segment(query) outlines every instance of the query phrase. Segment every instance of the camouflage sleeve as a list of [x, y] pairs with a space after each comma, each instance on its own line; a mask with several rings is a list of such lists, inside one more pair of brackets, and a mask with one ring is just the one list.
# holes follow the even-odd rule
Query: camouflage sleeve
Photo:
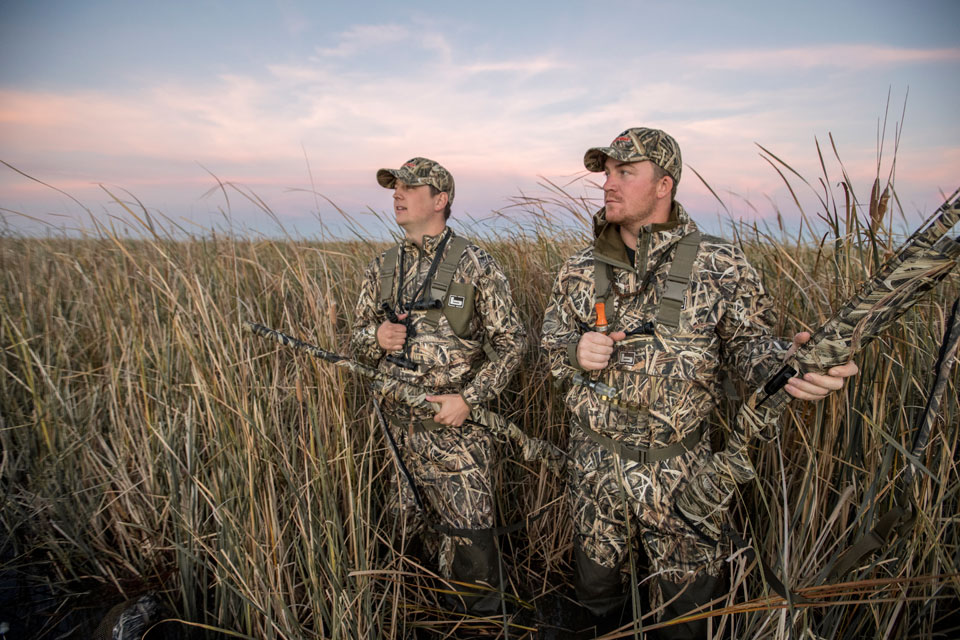
[[594, 292], [585, 290], [592, 285], [592, 279], [575, 277], [572, 265], [579, 260], [577, 254], [560, 268], [544, 314], [541, 335], [541, 346], [547, 354], [551, 375], [559, 382], [573, 375], [580, 367], [576, 357], [576, 347], [579, 342], [581, 334], [579, 323], [581, 320], [573, 303], [575, 297], [590, 296], [591, 300]]
[[499, 357], [496, 361], [487, 359], [472, 379], [461, 391], [461, 396], [472, 407], [494, 399], [503, 389], [520, 364], [526, 341], [526, 331], [520, 320], [518, 312], [512, 298], [509, 282], [503, 272], [490, 256], [481, 250], [474, 252], [481, 273], [474, 282], [476, 289], [475, 308], [480, 317], [484, 333]]
[[771, 300], [767, 295], [758, 274], [738, 249], [734, 249], [734, 257], [739, 273], [732, 295], [726, 300], [723, 313], [716, 330], [723, 343], [725, 367], [753, 388], [764, 382], [769, 371], [779, 364], [788, 346], [771, 335], [771, 328], [776, 323]]
[[377, 342], [376, 331], [385, 318], [379, 309], [380, 289], [379, 271], [382, 255], [372, 261], [364, 275], [357, 303], [354, 312], [354, 325], [350, 343], [351, 350], [357, 359], [366, 364], [375, 365], [386, 354]]

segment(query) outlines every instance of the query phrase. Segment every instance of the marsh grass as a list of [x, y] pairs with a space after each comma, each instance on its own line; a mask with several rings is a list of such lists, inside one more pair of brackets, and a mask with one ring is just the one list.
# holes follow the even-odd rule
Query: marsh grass
[[[255, 320], [335, 351], [346, 352], [361, 271], [385, 245], [362, 240], [363, 226], [344, 214], [358, 240], [252, 239], [217, 231], [192, 235], [128, 198], [118, 198], [141, 237], [135, 241], [97, 222], [81, 238], [0, 238], [0, 432], [4, 569], [38, 565], [63, 596], [79, 589], [125, 597], [150, 587], [161, 590], [172, 608], [196, 633], [216, 637], [219, 629], [255, 639], [410, 637], [414, 627], [446, 634], [469, 630], [510, 638], [533, 637], [531, 622], [473, 621], [443, 610], [444, 583], [412, 554], [388, 514], [390, 476], [396, 472], [371, 414], [364, 382], [305, 356], [242, 335], [241, 321]], [[893, 502], [929, 382], [949, 302], [960, 289], [953, 275], [857, 359], [862, 373], [842, 391], [819, 405], [799, 405], [786, 412], [778, 438], [755, 444], [756, 483], [742, 487], [731, 519], [784, 579], [814, 603], [790, 606], [767, 589], [755, 564], [740, 551], [729, 558], [731, 593], [711, 614], [715, 630], [752, 638], [849, 637], [924, 637], [956, 626], [960, 572], [957, 377], [953, 374], [940, 420], [911, 489], [917, 522], [842, 580], [825, 584], [820, 576], [835, 555], [872, 527]], [[858, 197], [844, 172], [835, 195], [821, 155], [822, 176], [810, 184], [765, 149], [765, 157], [791, 187], [816, 194], [816, 211], [800, 210], [801, 230], [731, 223], [728, 235], [745, 249], [776, 303], [780, 335], [817, 327], [896, 246], [901, 215], [889, 177], [879, 174], [867, 197]], [[478, 220], [464, 226], [505, 267], [531, 338], [523, 366], [495, 408], [536, 436], [564, 445], [566, 416], [537, 345], [541, 317], [557, 266], [585, 240], [594, 204], [548, 182], [546, 196], [518, 199], [498, 217], [523, 220], [516, 229], [490, 234]], [[571, 532], [559, 480], [502, 444], [500, 522], [545, 510], [527, 529], [501, 539], [516, 608], [530, 611], [539, 598], [569, 595]], [[732, 418], [735, 402], [715, 417], [720, 424]], [[236, 189], [276, 219], [266, 202]], [[226, 198], [233, 185], [218, 183]]]

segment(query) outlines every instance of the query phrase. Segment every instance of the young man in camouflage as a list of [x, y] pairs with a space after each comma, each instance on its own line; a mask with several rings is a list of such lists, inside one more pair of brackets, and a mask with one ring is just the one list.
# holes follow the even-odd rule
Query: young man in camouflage
[[[436, 391], [425, 399], [435, 407], [411, 407], [384, 391], [381, 404], [396, 440], [401, 459], [413, 482], [399, 480], [399, 502], [406, 531], [412, 533], [426, 525], [441, 533], [440, 574], [457, 582], [480, 583], [500, 590], [501, 565], [493, 535], [492, 442], [490, 431], [470, 420], [471, 409], [496, 398], [519, 365], [526, 338], [505, 275], [488, 253], [458, 237], [446, 224], [455, 192], [453, 176], [435, 161], [417, 157], [397, 169], [378, 170], [378, 184], [393, 191], [394, 214], [405, 235], [400, 244], [377, 257], [366, 271], [355, 313], [355, 331], [350, 344], [358, 359], [376, 365], [391, 375]], [[480, 590], [462, 595], [467, 610], [481, 615], [495, 612], [501, 600], [498, 594]], [[417, 513], [417, 501], [427, 513]], [[482, 423], [482, 411], [473, 414]]]
[[[570, 257], [560, 269], [544, 318], [541, 340], [555, 378], [572, 383], [564, 399], [572, 414], [568, 492], [574, 520], [575, 589], [582, 604], [597, 616], [618, 616], [624, 602], [623, 571], [632, 544], [638, 536], [647, 553], [655, 577], [649, 584], [654, 607], [669, 601], [660, 618], [669, 619], [713, 599], [722, 588], [719, 576], [723, 563], [721, 549], [677, 516], [675, 500], [712, 457], [705, 421], [721, 396], [721, 367], [756, 387], [788, 349], [769, 334], [774, 319], [758, 275], [736, 246], [699, 232], [681, 205], [673, 199], [681, 173], [680, 149], [672, 137], [656, 129], [634, 128], [623, 132], [607, 147], [591, 148], [583, 158], [587, 170], [605, 173], [604, 206], [594, 217], [595, 243]], [[843, 378], [857, 372], [852, 363], [825, 374], [790, 380], [787, 389], [794, 397], [816, 400], [843, 386]], [[666, 638], [706, 637], [706, 621], [667, 627]], [[809, 340], [809, 333], [795, 336], [795, 345]]]

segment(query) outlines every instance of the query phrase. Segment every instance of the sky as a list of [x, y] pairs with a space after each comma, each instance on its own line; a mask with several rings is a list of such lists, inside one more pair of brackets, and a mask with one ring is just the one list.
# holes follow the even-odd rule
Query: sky
[[[367, 233], [382, 236], [392, 230], [391, 193], [375, 184], [375, 171], [423, 155], [443, 163], [457, 180], [453, 219], [481, 226], [526, 215], [515, 203], [522, 197], [549, 198], [554, 184], [576, 197], [598, 198], [597, 174], [587, 174], [581, 161], [587, 148], [607, 145], [627, 126], [662, 128], [679, 140], [685, 168], [677, 197], [698, 221], [710, 225], [720, 214], [748, 220], [799, 215], [782, 177], [761, 154], [761, 145], [812, 183], [808, 188], [786, 169], [808, 215], [816, 216], [815, 193], [822, 175], [817, 142], [834, 192], [845, 171], [861, 201], [867, 201], [874, 176], [888, 177], [896, 145], [895, 185], [906, 216], [929, 212], [960, 185], [960, 47], [955, 36], [960, 17], [958, 0], [807, 2], [532, 2], [436, 3], [198, 0], [179, 2], [0, 0], [0, 232], [30, 234], [90, 227], [92, 218], [122, 227], [144, 208], [194, 233], [226, 228], [248, 234], [292, 233], [306, 237]], [[564, 207], [547, 205], [545, 213], [565, 221]], [[696, 175], [700, 174], [726, 206], [726, 211]]]

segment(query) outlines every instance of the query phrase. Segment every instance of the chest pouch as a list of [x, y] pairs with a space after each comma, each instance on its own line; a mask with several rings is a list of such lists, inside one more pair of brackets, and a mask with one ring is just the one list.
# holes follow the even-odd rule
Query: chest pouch
[[615, 345], [610, 365], [604, 376], [604, 380], [620, 391], [619, 397], [626, 406], [651, 407], [661, 402], [661, 396], [671, 388], [682, 388], [692, 383], [711, 379], [717, 375], [719, 356], [715, 340], [708, 336], [685, 334], [669, 334], [665, 333], [632, 337]]
[[474, 294], [472, 285], [468, 283], [453, 283], [453, 277], [468, 243], [465, 239], [458, 236], [451, 239], [446, 255], [439, 265], [430, 283], [429, 300], [440, 301], [440, 307], [426, 310], [423, 322], [428, 332], [437, 332], [441, 315], [447, 318], [453, 332], [459, 337], [467, 337], [474, 304]]
[[442, 313], [446, 318], [452, 330], [458, 337], [469, 338], [471, 334], [471, 327], [474, 310], [475, 289], [472, 284], [468, 283], [451, 282], [447, 288], [443, 302]]
[[[433, 334], [438, 329], [441, 317], [445, 317], [455, 335], [464, 339], [470, 339], [475, 305], [476, 289], [471, 283], [454, 282], [453, 278], [468, 244], [467, 239], [457, 236], [450, 239], [444, 259], [438, 266], [430, 282], [429, 299], [442, 302], [440, 306], [426, 309], [422, 323], [425, 331]], [[390, 249], [381, 267], [381, 298], [388, 301], [393, 292], [398, 247]], [[499, 356], [485, 337], [482, 349], [490, 360], [498, 360]]]

